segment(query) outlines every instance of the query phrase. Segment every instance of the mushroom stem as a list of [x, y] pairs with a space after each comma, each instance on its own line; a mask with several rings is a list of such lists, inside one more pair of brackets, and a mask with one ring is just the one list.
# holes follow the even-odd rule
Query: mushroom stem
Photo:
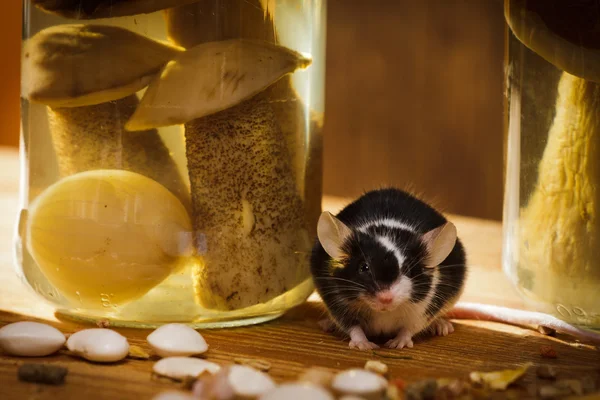
[[188, 211], [190, 207], [189, 192], [171, 155], [155, 129], [135, 132], [125, 131], [124, 125], [133, 113], [139, 102], [135, 93], [121, 99], [94, 105], [74, 107], [48, 108], [49, 126], [55, 149], [58, 157], [60, 173], [63, 177], [90, 170], [103, 169], [121, 169], [141, 174], [160, 183], [177, 196]]
[[203, 263], [193, 274], [198, 301], [206, 308], [237, 309], [268, 301], [299, 284], [308, 276], [307, 254], [311, 244], [308, 236], [302, 200], [297, 192], [291, 158], [271, 105], [270, 96], [274, 88], [270, 88], [246, 101], [225, 111], [186, 123], [186, 146], [192, 196], [194, 230], [203, 237], [198, 237]]
[[[291, 289], [309, 277], [309, 253], [321, 208], [321, 135], [313, 133], [307, 143], [305, 108], [293, 87], [289, 74], [276, 82], [263, 92], [227, 110], [185, 123], [187, 157], [192, 196], [193, 224], [198, 236], [198, 251], [204, 257], [194, 274], [197, 299], [206, 308], [237, 309], [268, 301]], [[179, 45], [188, 48], [204, 42], [240, 38], [277, 42], [272, 19], [272, 11], [263, 7], [262, 0], [229, 0], [224, 1], [205, 1], [166, 10], [169, 38]], [[319, 119], [315, 117], [312, 125], [317, 128]]]
[[[559, 82], [555, 116], [539, 168], [537, 184], [531, 197], [520, 218], [521, 242], [520, 275], [525, 287], [541, 300], [553, 304], [564, 304], [592, 310], [597, 307], [597, 299], [592, 296], [586, 299], [580, 293], [594, 293], [600, 283], [600, 269], [597, 264], [600, 257], [600, 245], [598, 227], [599, 192], [597, 186], [600, 181], [600, 85], [564, 72]], [[544, 278], [535, 279], [536, 275]]]

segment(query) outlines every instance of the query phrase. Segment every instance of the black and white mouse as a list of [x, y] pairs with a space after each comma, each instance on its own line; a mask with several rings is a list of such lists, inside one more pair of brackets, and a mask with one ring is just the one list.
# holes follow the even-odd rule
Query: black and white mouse
[[600, 335], [572, 326], [549, 315], [480, 304], [457, 303], [463, 291], [467, 275], [467, 263], [465, 251], [454, 225], [439, 212], [415, 196], [399, 189], [387, 188], [368, 192], [347, 206], [335, 216], [328, 212], [322, 213], [317, 225], [317, 239], [311, 255], [311, 270], [315, 286], [331, 318], [320, 323], [327, 330], [336, 327], [350, 337], [350, 347], [365, 350], [379, 347], [371, 339], [386, 337], [385, 347], [394, 348], [413, 347], [413, 336], [426, 331], [443, 336], [453, 332], [453, 326], [444, 316], [449, 315], [454, 319], [482, 319], [524, 326], [545, 326], [587, 340], [600, 343]]

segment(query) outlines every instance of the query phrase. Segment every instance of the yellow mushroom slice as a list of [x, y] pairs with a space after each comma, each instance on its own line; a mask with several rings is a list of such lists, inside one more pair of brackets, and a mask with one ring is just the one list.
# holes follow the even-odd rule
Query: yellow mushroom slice
[[55, 26], [40, 31], [24, 43], [22, 79], [23, 96], [33, 102], [47, 105], [50, 130], [58, 159], [61, 176], [68, 176], [80, 172], [97, 169], [123, 169], [142, 174], [161, 183], [175, 194], [185, 205], [189, 207], [189, 192], [169, 151], [156, 130], [132, 133], [125, 130], [124, 125], [135, 110], [139, 102], [135, 93], [145, 87], [153, 76], [162, 68], [167, 61], [181, 52], [180, 48], [155, 41], [122, 28], [110, 26], [73, 24]]
[[192, 3], [199, 0], [32, 0], [32, 3], [38, 8], [48, 13], [54, 14], [73, 19], [92, 19], [109, 18], [142, 14], [150, 13], [161, 10], [180, 5]]
[[574, 307], [573, 312], [584, 324], [587, 317], [585, 310], [593, 310], [598, 305], [593, 296], [586, 299], [581, 293], [594, 293], [600, 283], [600, 245], [598, 211], [600, 204], [598, 196], [600, 181], [600, 50], [600, 32], [597, 28], [596, 5], [591, 2], [575, 6], [568, 2], [541, 0], [506, 0], [505, 15], [512, 32], [524, 45], [562, 71], [558, 86], [554, 117], [545, 142], [545, 148], [537, 172], [537, 182], [519, 218], [519, 279], [522, 286], [538, 301], [560, 305], [559, 310], [566, 318], [573, 315], [565, 305]]
[[28, 218], [26, 242], [29, 251], [45, 276], [58, 291], [72, 302], [73, 307], [104, 310], [111, 313], [117, 307], [142, 296], [183, 265], [181, 261], [193, 253], [191, 222], [187, 212], [179, 200], [160, 184], [139, 174], [118, 170], [99, 170], [84, 172], [62, 179], [44, 191], [31, 205]]
[[505, 16], [508, 24], [514, 34], [521, 42], [539, 55], [559, 68], [573, 75], [581, 77], [591, 81], [600, 82], [600, 30], [598, 29], [597, 4], [593, 2], [580, 2], [576, 5], [560, 0], [506, 0], [505, 5]]
[[197, 298], [204, 307], [230, 310], [247, 307], [270, 300], [299, 284], [308, 277], [308, 253], [311, 245], [301, 197], [297, 190], [292, 161], [286, 141], [275, 115], [271, 100], [275, 82], [296, 69], [307, 66], [308, 59], [283, 47], [253, 40], [234, 39], [198, 45], [167, 64], [163, 72], [152, 81], [137, 111], [126, 126], [131, 129], [185, 122], [187, 161], [192, 194], [193, 224], [202, 261], [193, 274]]

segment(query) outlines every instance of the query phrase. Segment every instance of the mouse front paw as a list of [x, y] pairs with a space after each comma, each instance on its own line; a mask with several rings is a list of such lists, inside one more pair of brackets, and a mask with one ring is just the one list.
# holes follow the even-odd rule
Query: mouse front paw
[[350, 340], [349, 345], [349, 347], [354, 349], [365, 350], [377, 349], [380, 347], [377, 345], [367, 340], [363, 340], [361, 341]]
[[402, 329], [395, 338], [390, 340], [386, 342], [385, 347], [391, 349], [401, 349], [405, 347], [409, 348], [413, 348], [414, 345], [412, 339], [412, 335], [408, 332]]
[[430, 330], [433, 335], [442, 336], [446, 336], [449, 334], [454, 332], [454, 328], [451, 322], [443, 318], [439, 318], [433, 322], [430, 326]]

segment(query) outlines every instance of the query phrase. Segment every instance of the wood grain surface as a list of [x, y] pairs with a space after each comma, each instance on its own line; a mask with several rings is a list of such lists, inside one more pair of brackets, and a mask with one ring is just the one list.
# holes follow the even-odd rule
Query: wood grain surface
[[[597, 349], [572, 347], [561, 339], [542, 336], [534, 331], [495, 323], [474, 321], [455, 321], [456, 332], [447, 337], [422, 337], [411, 350], [382, 350], [379, 356], [349, 349], [345, 338], [321, 332], [315, 323], [323, 314], [322, 305], [316, 297], [307, 302], [274, 321], [251, 327], [201, 331], [210, 346], [205, 358], [223, 364], [232, 363], [236, 357], [258, 358], [272, 363], [270, 374], [278, 381], [292, 380], [306, 367], [319, 366], [336, 371], [352, 367], [362, 367], [368, 359], [379, 359], [389, 365], [391, 376], [400, 377], [408, 382], [429, 377], [467, 377], [470, 371], [513, 368], [529, 360], [536, 365], [551, 364], [565, 377], [575, 377], [600, 371], [600, 358]], [[178, 387], [175, 383], [153, 379], [151, 371], [154, 360], [128, 360], [112, 365], [102, 365], [86, 362], [65, 354], [59, 354], [43, 359], [28, 359], [0, 355], [0, 399], [150, 399], [160, 391]], [[0, 149], [0, 325], [21, 320], [39, 320], [52, 324], [68, 334], [85, 326], [57, 320], [53, 308], [39, 299], [13, 273], [12, 246], [13, 226], [18, 208], [18, 164], [16, 151]], [[495, 222], [452, 216], [470, 256], [470, 274], [464, 300], [506, 305], [521, 308], [522, 303], [500, 270], [501, 226]], [[20, 382], [17, 378], [17, 365], [29, 361], [42, 361], [67, 366], [69, 370], [65, 385], [54, 387]], [[133, 343], [149, 350], [145, 340], [149, 330], [118, 329]], [[558, 353], [558, 359], [548, 360], [540, 357], [540, 346], [552, 344]], [[334, 212], [346, 203], [345, 199], [325, 198], [324, 208]], [[395, 355], [411, 356], [411, 360], [386, 358]], [[529, 373], [524, 382], [532, 381], [533, 377]], [[518, 398], [527, 398], [526, 393], [521, 391]]]
[[380, 185], [413, 186], [451, 213], [501, 220], [503, 192], [503, 79], [505, 25], [502, 0], [370, 0], [328, 0], [326, 102], [324, 137], [324, 188], [326, 194], [349, 197]]

